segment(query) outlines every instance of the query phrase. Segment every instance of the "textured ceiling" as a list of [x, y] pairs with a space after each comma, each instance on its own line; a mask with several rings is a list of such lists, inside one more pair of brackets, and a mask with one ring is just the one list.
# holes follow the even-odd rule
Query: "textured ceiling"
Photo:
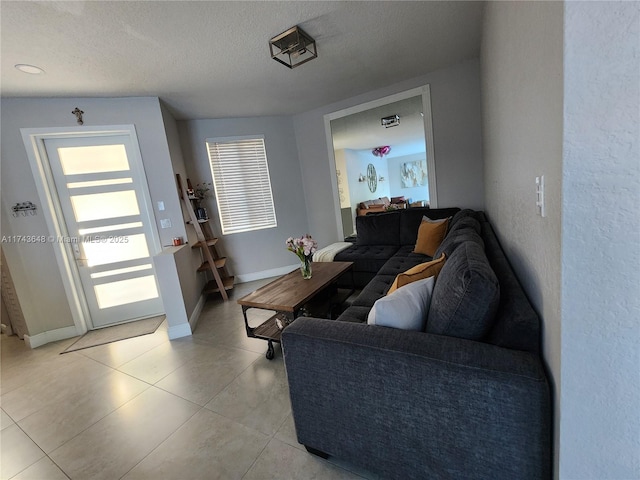
[[[258, 2], [236, 1], [1, 1], [0, 6], [1, 25], [0, 38], [1, 93], [3, 97], [99, 96], [158, 96], [169, 106], [178, 119], [187, 119], [296, 114], [476, 57], [479, 51], [483, 2], [391, 1], [272, 1]], [[268, 39], [297, 24], [317, 40], [318, 58], [292, 71], [269, 57]], [[38, 76], [23, 74], [13, 67], [19, 63], [34, 64], [44, 69], [46, 73]]]
[[[370, 153], [373, 148], [386, 145], [391, 147], [391, 152], [384, 158], [392, 158], [426, 151], [425, 139], [424, 120], [422, 113], [422, 96], [416, 96], [335, 119], [331, 121], [331, 131], [334, 148], [336, 150], [344, 149], [363, 150]], [[381, 126], [381, 118], [390, 116], [395, 115], [400, 116], [399, 125], [387, 128]]]

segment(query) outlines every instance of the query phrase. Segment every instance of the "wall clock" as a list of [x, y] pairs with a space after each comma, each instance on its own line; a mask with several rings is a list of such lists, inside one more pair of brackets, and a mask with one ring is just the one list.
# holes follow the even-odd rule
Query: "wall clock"
[[369, 164], [367, 168], [367, 180], [368, 186], [370, 190], [372, 193], [376, 191], [377, 187], [377, 177], [376, 170], [373, 164]]

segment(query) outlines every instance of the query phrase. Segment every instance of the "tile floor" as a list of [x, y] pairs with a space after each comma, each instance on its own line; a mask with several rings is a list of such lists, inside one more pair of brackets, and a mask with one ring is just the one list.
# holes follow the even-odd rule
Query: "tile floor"
[[276, 345], [276, 356], [271, 362], [265, 359], [266, 342], [246, 337], [240, 306], [235, 301], [269, 280], [236, 285], [227, 303], [212, 297], [206, 304], [192, 337], [169, 341], [165, 323], [154, 334], [61, 355], [72, 339], [30, 350], [16, 337], [1, 336], [1, 370], [0, 393], [1, 457], [0, 478], [20, 480], [95, 479], [169, 479], [350, 479], [375, 478], [371, 474], [335, 459], [323, 460], [309, 454], [296, 441], [281, 350]]

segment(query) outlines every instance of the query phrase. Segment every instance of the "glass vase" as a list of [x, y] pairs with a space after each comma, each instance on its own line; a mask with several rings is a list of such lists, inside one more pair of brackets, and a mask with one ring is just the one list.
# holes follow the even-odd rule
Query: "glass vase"
[[312, 276], [311, 256], [307, 257], [305, 257], [302, 261], [301, 259], [301, 264], [300, 268], [302, 275], [303, 279], [310, 279]]

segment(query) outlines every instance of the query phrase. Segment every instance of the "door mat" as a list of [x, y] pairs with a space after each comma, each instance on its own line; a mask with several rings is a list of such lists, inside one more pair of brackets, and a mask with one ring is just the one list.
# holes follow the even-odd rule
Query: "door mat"
[[101, 345], [148, 334], [154, 333], [160, 325], [165, 319], [164, 315], [158, 316], [114, 326], [90, 331], [81, 337], [61, 353], [66, 353]]

